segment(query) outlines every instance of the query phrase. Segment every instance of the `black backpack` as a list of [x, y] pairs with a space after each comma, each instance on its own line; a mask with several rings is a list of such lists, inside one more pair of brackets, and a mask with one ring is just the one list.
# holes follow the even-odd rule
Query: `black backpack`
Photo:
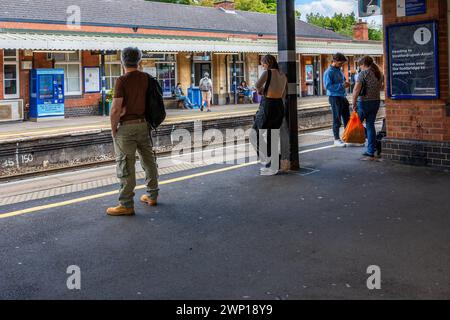
[[151, 128], [156, 129], [162, 124], [166, 117], [166, 112], [164, 104], [162, 89], [160, 85], [156, 79], [147, 73], [149, 81], [146, 97], [146, 106], [145, 115], [146, 121], [150, 124]]

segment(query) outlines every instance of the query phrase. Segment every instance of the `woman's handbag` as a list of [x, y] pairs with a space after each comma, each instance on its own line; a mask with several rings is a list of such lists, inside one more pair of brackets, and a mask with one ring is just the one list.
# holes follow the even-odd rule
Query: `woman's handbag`
[[270, 85], [272, 77], [272, 72], [269, 68], [268, 73], [268, 78], [265, 84], [264, 90], [263, 93], [264, 98], [262, 100], [260, 104], [260, 106], [255, 116], [254, 124], [254, 128], [257, 129], [262, 129], [267, 128], [268, 120], [268, 107], [266, 99], [264, 99], [267, 95]]

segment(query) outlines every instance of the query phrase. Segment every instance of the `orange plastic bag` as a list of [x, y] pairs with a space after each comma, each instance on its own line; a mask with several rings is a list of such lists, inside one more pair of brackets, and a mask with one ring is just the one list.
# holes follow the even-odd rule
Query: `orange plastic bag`
[[343, 139], [344, 142], [348, 143], [361, 144], [365, 143], [366, 138], [365, 133], [365, 129], [363, 125], [358, 116], [357, 112], [354, 112], [351, 116], [351, 117], [347, 126], [344, 132]]

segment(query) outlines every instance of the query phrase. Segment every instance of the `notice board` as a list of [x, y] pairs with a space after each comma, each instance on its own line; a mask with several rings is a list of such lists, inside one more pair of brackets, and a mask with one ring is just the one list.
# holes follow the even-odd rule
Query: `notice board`
[[388, 76], [387, 78], [388, 96], [393, 99], [435, 99], [439, 98], [438, 40], [437, 25], [436, 21], [428, 21], [405, 24], [392, 25], [386, 28], [386, 40], [387, 56]]

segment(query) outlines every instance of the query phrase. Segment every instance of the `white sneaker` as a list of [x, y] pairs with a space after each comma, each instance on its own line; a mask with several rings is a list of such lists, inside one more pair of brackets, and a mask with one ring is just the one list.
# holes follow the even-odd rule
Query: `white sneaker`
[[278, 174], [278, 170], [275, 170], [271, 168], [264, 168], [264, 167], [260, 169], [260, 175], [263, 176], [273, 176]]
[[346, 144], [341, 140], [339, 139], [334, 141], [334, 146], [339, 147], [346, 147]]

